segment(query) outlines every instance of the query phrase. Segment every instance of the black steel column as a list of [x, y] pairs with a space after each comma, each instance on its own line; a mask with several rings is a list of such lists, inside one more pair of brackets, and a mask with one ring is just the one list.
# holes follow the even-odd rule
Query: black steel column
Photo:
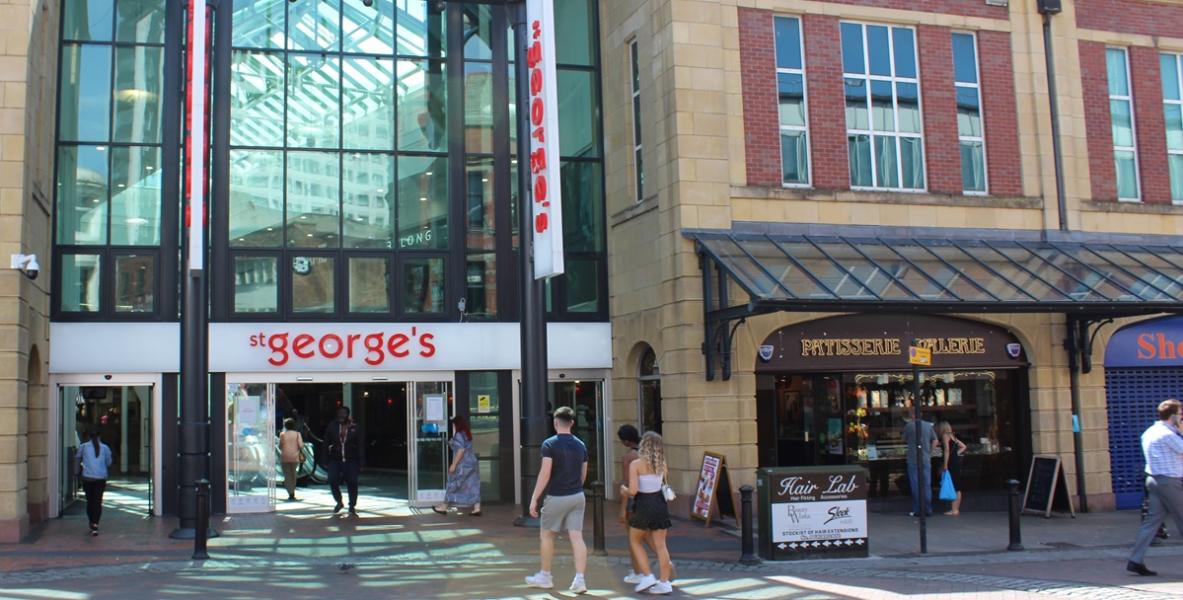
[[514, 19], [516, 61], [517, 133], [519, 167], [518, 171], [520, 244], [521, 324], [520, 446], [522, 515], [514, 523], [520, 526], [536, 526], [538, 521], [528, 516], [529, 504], [540, 465], [540, 448], [548, 433], [547, 402], [547, 378], [545, 281], [535, 279], [533, 260], [533, 205], [529, 166], [530, 144], [528, 70], [525, 51], [530, 41], [525, 3], [516, 4]]
[[[927, 543], [926, 516], [928, 512], [928, 504], [925, 500], [926, 485], [931, 491], [931, 478], [924, 479], [924, 454], [922, 446], [925, 442], [922, 426], [922, 421], [919, 368], [914, 363], [912, 367], [913, 413], [913, 423], [916, 442], [913, 451], [916, 458], [914, 475], [917, 482], [914, 501], [918, 507], [920, 551], [922, 554], [927, 553]], [[913, 340], [912, 346], [918, 346], [917, 341]]]
[[1088, 504], [1085, 472], [1084, 447], [1082, 433], [1082, 413], [1080, 397], [1081, 348], [1086, 343], [1087, 329], [1082, 321], [1070, 315], [1066, 315], [1066, 334], [1065, 347], [1068, 353], [1070, 377], [1070, 403], [1073, 439], [1075, 475], [1080, 513], [1088, 513]]

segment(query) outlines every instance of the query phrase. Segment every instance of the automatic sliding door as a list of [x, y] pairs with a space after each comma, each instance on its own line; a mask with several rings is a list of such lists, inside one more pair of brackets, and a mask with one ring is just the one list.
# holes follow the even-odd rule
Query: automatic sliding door
[[227, 478], [227, 513], [266, 512], [274, 509], [276, 469], [274, 391], [274, 384], [227, 384], [226, 402]]
[[410, 413], [408, 421], [412, 429], [408, 433], [409, 439], [413, 440], [411, 462], [413, 467], [411, 476], [410, 501], [415, 504], [437, 503], [443, 501], [446, 487], [446, 474], [448, 462], [448, 421], [451, 410], [451, 382], [417, 382], [411, 384], [413, 401], [408, 403]]

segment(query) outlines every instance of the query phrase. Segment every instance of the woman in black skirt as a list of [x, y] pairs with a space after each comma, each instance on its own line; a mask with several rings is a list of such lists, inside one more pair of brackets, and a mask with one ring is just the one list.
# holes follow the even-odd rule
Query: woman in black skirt
[[[631, 463], [629, 470], [629, 484], [621, 486], [621, 494], [635, 498], [633, 513], [629, 520], [629, 541], [634, 563], [640, 567], [640, 580], [634, 588], [637, 593], [645, 591], [655, 594], [668, 594], [672, 592], [671, 578], [672, 566], [666, 542], [666, 534], [671, 525], [667, 503], [662, 490], [667, 473], [663, 442], [660, 434], [650, 431], [643, 434], [638, 450], [639, 458]], [[649, 567], [649, 561], [643, 543], [647, 535], [658, 559], [660, 580], [654, 576]]]
[[949, 472], [956, 492], [956, 499], [951, 502], [951, 509], [944, 514], [952, 516], [959, 516], [961, 503], [963, 499], [961, 473], [961, 465], [962, 455], [967, 447], [955, 434], [949, 422], [943, 421], [936, 426], [943, 453], [943, 470]]

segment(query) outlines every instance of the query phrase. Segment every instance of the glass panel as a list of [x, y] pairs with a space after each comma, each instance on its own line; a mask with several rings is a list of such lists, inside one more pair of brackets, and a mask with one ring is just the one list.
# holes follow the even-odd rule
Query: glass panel
[[1172, 200], [1176, 202], [1183, 202], [1183, 154], [1168, 155], [1171, 186], [1171, 192]]
[[163, 80], [163, 48], [157, 47], [116, 48], [114, 127], [114, 140], [122, 142], [160, 143], [162, 115], [161, 87]]
[[1133, 199], [1138, 197], [1138, 187], [1134, 153], [1127, 151], [1115, 151], [1115, 166], [1117, 178], [1117, 190], [1119, 198], [1129, 198]]
[[[988, 260], [993, 272], [972, 260], [958, 247], [944, 243], [929, 243], [927, 248], [959, 271], [961, 277], [970, 279], [1003, 301], [1030, 301], [1031, 299], [1017, 288], [1020, 279], [1017, 269], [1008, 262], [1002, 262], [1000, 257], [985, 256], [980, 247], [972, 248], [972, 252], [983, 255], [983, 260]], [[1039, 290], [1029, 290], [1036, 298], [1040, 298]], [[962, 289], [954, 287], [955, 291], [960, 294]], [[1046, 286], [1042, 286], [1042, 291], [1049, 291]], [[1053, 294], [1052, 299], [1060, 298], [1057, 294]], [[901, 250], [909, 248], [905, 246]]]
[[870, 187], [874, 185], [872, 174], [872, 166], [870, 136], [865, 134], [848, 136], [848, 150], [851, 179], [851, 185], [855, 187]]
[[419, 382], [414, 384], [415, 398], [413, 405], [415, 473], [416, 477], [413, 486], [415, 493], [413, 500], [421, 502], [443, 500], [446, 480], [445, 475], [447, 464], [447, 435], [448, 429], [450, 384], [446, 382]]
[[960, 136], [982, 137], [979, 93], [977, 88], [957, 87], [956, 92], [958, 115], [958, 132]]
[[[1146, 280], [1127, 273], [1143, 273], [1147, 271], [1144, 267], [1134, 266], [1132, 261], [1123, 256], [1119, 262], [1125, 270], [1120, 270], [1112, 266], [1109, 261], [1098, 257], [1097, 254], [1077, 245], [1059, 245], [1055, 249], [1059, 255], [1072, 258], [1073, 262], [1056, 262], [1059, 267], [1080, 262], [1091, 268], [1080, 271], [1089, 275], [1083, 278], [1077, 271], [1068, 269], [1075, 275], [1110, 297], [1124, 301], [1143, 299], [1148, 300], [1173, 300], [1174, 296], [1166, 294], [1156, 288], [1146, 284]], [[1050, 251], [1040, 250], [1041, 255], [1048, 256]], [[1160, 288], [1171, 288], [1168, 284], [1163, 283]]]
[[119, 313], [151, 313], [154, 309], [155, 271], [154, 262], [154, 255], [121, 255], [115, 257], [115, 311]]
[[334, 257], [312, 256], [293, 256], [291, 260], [292, 280], [292, 308], [294, 313], [331, 313], [335, 311], [334, 293], [335, 285], [335, 261]]
[[466, 249], [471, 250], [491, 251], [495, 250], [495, 216], [494, 185], [495, 171], [492, 157], [469, 157], [467, 161], [466, 178], [466, 220], [467, 234]]
[[116, 40], [143, 43], [149, 43], [164, 44], [165, 0], [119, 0], [119, 12], [116, 16]]
[[899, 132], [921, 133], [921, 121], [917, 84], [900, 82], [896, 84]]
[[1173, 150], [1183, 150], [1183, 104], [1164, 105], [1164, 111], [1167, 145], [1168, 149]]
[[227, 384], [226, 391], [227, 489], [227, 512], [264, 512], [272, 509], [275, 501], [275, 481], [276, 467], [274, 403], [270, 384]]
[[846, 78], [844, 87], [846, 100], [846, 123], [848, 129], [866, 130], [870, 128], [870, 123], [867, 105], [867, 80], [860, 79]]
[[286, 9], [288, 2], [284, 0], [255, 0], [251, 2], [233, 2], [232, 29], [232, 46], [237, 47], [283, 49], [285, 37], [284, 30]]
[[59, 123], [59, 140], [107, 142], [109, 137], [111, 86], [111, 47], [105, 46], [66, 44], [61, 51], [61, 71], [59, 89], [60, 100]]
[[465, 148], [468, 153], [493, 153], [493, 136], [494, 118], [492, 65], [488, 63], [466, 63], [464, 86]]
[[1180, 78], [1177, 55], [1169, 54], [1160, 54], [1160, 66], [1163, 95], [1164, 99], [1171, 100], [1180, 100]]
[[466, 259], [465, 284], [466, 313], [470, 318], [495, 317], [498, 309], [497, 298], [496, 257], [494, 253], [469, 254]]
[[[905, 257], [914, 264], [962, 299], [969, 301], [991, 301], [994, 299], [972, 284], [964, 274], [951, 268], [938, 260], [930, 253], [921, 246], [909, 244], [892, 244], [890, 249]], [[920, 293], [917, 287], [911, 289]]]
[[598, 98], [592, 72], [567, 70], [560, 69], [557, 74], [558, 90], [560, 142], [560, 152], [562, 157], [582, 156], [599, 156], [599, 139], [596, 122], [599, 112], [597, 104]]
[[469, 4], [462, 7], [465, 35], [463, 53], [464, 59], [471, 59], [492, 60], [492, 7], [488, 5]]
[[345, 248], [375, 248], [388, 249], [393, 248], [394, 233], [394, 156], [383, 154], [358, 154], [347, 155], [343, 162], [344, 171], [343, 186], [343, 244]]
[[[931, 301], [951, 301], [956, 299], [916, 269], [885, 245], [875, 240], [846, 240], [851, 244], [855, 246], [898, 280], [922, 300]], [[863, 277], [868, 285], [885, 284], [881, 277]], [[928, 256], [928, 263], [935, 262]], [[921, 269], [929, 266], [921, 263]], [[859, 271], [860, 276], [865, 272]], [[947, 273], [949, 269], [943, 269]]]
[[349, 265], [348, 276], [348, 296], [349, 312], [356, 313], [389, 313], [388, 287], [389, 279], [389, 259], [377, 257], [351, 257], [347, 260]]
[[277, 247], [282, 245], [284, 172], [283, 151], [231, 150], [229, 164], [230, 193], [229, 220], [229, 236], [231, 246]]
[[92, 41], [103, 41], [111, 39], [113, 25], [112, 21], [114, 12], [114, 0], [75, 0], [61, 4], [65, 7], [62, 25], [63, 39], [69, 40]]
[[1129, 96], [1129, 91], [1126, 67], [1126, 54], [1124, 50], [1109, 48], [1106, 52], [1108, 84], [1109, 94], [1115, 96]]
[[443, 15], [446, 4], [432, 0], [405, 0], [398, 3], [397, 24], [397, 51], [399, 55], [422, 57], [442, 58], [445, 53], [445, 30], [446, 20]]
[[982, 142], [976, 141], [960, 141], [961, 168], [964, 191], [985, 192], [985, 177], [984, 150]]
[[445, 283], [444, 258], [413, 257], [403, 259], [402, 270], [402, 293], [403, 309], [405, 313], [444, 313]]
[[[970, 253], [999, 273], [991, 279], [984, 281], [980, 278], [976, 279], [981, 283], [985, 284], [992, 292], [997, 287], [1002, 287], [1003, 282], [997, 280], [1001, 278], [1011, 285], [1015, 286], [1032, 295], [1040, 301], [1064, 301], [1065, 297], [1061, 292], [1053, 288], [1044, 279], [1035, 277], [1002, 257], [994, 250], [984, 246], [975, 244], [967, 244], [960, 249], [965, 253]], [[1029, 258], [1025, 261], [1023, 255], [1016, 254], [1015, 258], [1022, 264], [1030, 262]], [[1025, 264], [1029, 269], [1036, 265]]]
[[889, 32], [888, 27], [869, 24], [866, 28], [867, 40], [867, 58], [869, 62], [870, 74], [882, 76], [892, 76], [891, 59], [889, 44]]
[[580, 251], [602, 251], [604, 242], [603, 194], [600, 162], [563, 161], [561, 168], [561, 176], [563, 211], [564, 248], [567, 252]]
[[897, 138], [888, 136], [874, 136], [874, 150], [876, 163], [877, 187], [899, 187], [899, 180], [896, 142]]
[[862, 74], [866, 72], [863, 45], [863, 33], [861, 25], [843, 22], [840, 26], [844, 73]]
[[60, 147], [58, 154], [57, 224], [56, 245], [94, 244], [105, 244], [107, 239], [108, 175], [107, 146], [79, 146], [75, 147]]
[[977, 70], [974, 39], [974, 35], [959, 33], [953, 33], [952, 38], [952, 49], [954, 65], [954, 76], [956, 82], [965, 83], [977, 83]]
[[560, 40], [555, 49], [557, 64], [589, 66], [596, 64], [596, 57], [592, 42], [593, 20], [590, 0], [564, 0], [554, 3], [556, 41]]
[[500, 454], [501, 450], [500, 437], [500, 397], [496, 372], [472, 372], [468, 374], [469, 384], [468, 413], [473, 436], [473, 449], [480, 459], [482, 496], [489, 498], [496, 498], [500, 496]]
[[315, 2], [296, 2], [289, 5], [287, 46], [289, 50], [324, 51], [334, 51], [339, 49], [339, 38], [340, 0], [319, 0]]
[[1113, 281], [1114, 277], [1113, 269], [1094, 269], [1086, 266], [1074, 256], [1055, 248], [1037, 247], [1032, 251], [1069, 275], [1063, 275], [1048, 269], [1036, 271], [1046, 279], [1057, 281], [1061, 289], [1079, 300], [1098, 301], [1114, 300], [1121, 301], [1134, 301], [1138, 299]]
[[278, 311], [278, 291], [277, 258], [273, 256], [235, 256], [234, 261], [234, 312], [239, 313], [273, 313]]
[[375, 6], [366, 7], [362, 0], [343, 0], [342, 5], [342, 40], [344, 52], [388, 55], [393, 53], [394, 45], [394, 17], [393, 4], [386, 2], [380, 2]]
[[292, 247], [321, 248], [339, 246], [339, 166], [340, 154], [327, 152], [290, 152], [287, 156], [286, 188], [287, 192], [286, 211], [286, 233], [287, 245]]
[[779, 103], [779, 118], [781, 126], [805, 126], [805, 111], [803, 81], [802, 75], [796, 74], [779, 73], [777, 77], [778, 81]]
[[440, 62], [414, 61], [399, 60], [396, 64], [396, 81], [398, 121], [398, 149], [413, 151], [446, 151], [446, 80], [444, 64]]
[[593, 313], [599, 310], [601, 297], [598, 265], [599, 261], [595, 260], [575, 259], [567, 259], [566, 264], [566, 270], [563, 276], [567, 285], [566, 312], [575, 313]]
[[[1146, 289], [1142, 294], [1147, 297], [1153, 297], [1157, 289], [1161, 289], [1175, 298], [1179, 298], [1183, 293], [1183, 276], [1177, 268], [1155, 256], [1144, 252], [1127, 249], [1125, 253], [1109, 249], [1103, 246], [1091, 245], [1089, 250], [1107, 261], [1119, 265], [1138, 277], [1138, 281], [1155, 287]], [[1088, 258], [1088, 253], [1080, 252], [1076, 255], [1091, 264], [1096, 264]], [[1127, 253], [1134, 255], [1137, 259], [1131, 258]], [[1171, 272], [1170, 277], [1163, 271]]]
[[230, 104], [231, 108], [231, 145], [252, 146], [271, 146], [278, 147], [283, 145], [284, 111], [284, 78], [283, 55], [236, 51], [232, 55]]
[[776, 66], [780, 68], [802, 69], [800, 26], [800, 22], [797, 18], [776, 17], [775, 25]]
[[876, 131], [895, 131], [894, 105], [891, 81], [872, 80], [870, 83], [871, 87], [872, 121], [873, 126]]
[[[289, 146], [313, 148], [334, 148], [339, 146], [340, 91], [339, 86], [341, 75], [339, 59], [322, 55], [302, 55], [290, 54], [288, 58], [287, 102], [287, 139]], [[299, 6], [316, 5], [320, 4], [304, 2]]]
[[448, 247], [448, 191], [447, 156], [399, 156], [398, 161], [399, 192], [398, 197], [398, 249], [444, 249]]
[[[729, 239], [716, 239], [714, 240], [703, 240], [704, 245], [715, 255], [719, 257], [735, 273], [734, 277], [740, 282], [743, 287], [761, 297], [769, 297], [775, 294], [784, 296], [784, 292], [777, 287], [777, 282], [759, 267], [763, 265], [774, 274], [782, 272], [783, 263], [788, 259], [767, 240], [746, 240], [735, 242]], [[745, 254], [744, 250], [753, 255], [758, 264]], [[742, 244], [743, 250], [736, 244]]]
[[781, 136], [782, 171], [782, 181], [787, 184], [797, 184], [808, 183], [809, 178], [808, 167], [808, 154], [806, 140], [806, 135], [804, 131], [782, 131]]
[[392, 150], [394, 142], [394, 119], [395, 109], [393, 85], [394, 64], [392, 60], [364, 58], [343, 58], [341, 87], [343, 147], [359, 149]]
[[597, 480], [604, 481], [601, 466], [603, 441], [602, 436], [602, 424], [599, 416], [602, 381], [577, 381], [551, 382], [549, 386], [547, 414], [564, 405], [573, 409], [577, 415], [571, 432], [585, 444], [588, 452], [588, 472], [585, 487]]
[[1131, 109], [1131, 102], [1123, 100], [1110, 100], [1110, 106], [1112, 125], [1112, 136], [1114, 145], [1121, 147], [1132, 147], [1134, 142], [1133, 137]]
[[1106, 300], [1105, 296], [1115, 299], [1122, 295], [1112, 284], [1104, 283], [1100, 295], [1095, 288], [1099, 283], [1095, 275], [1062, 254], [1050, 249], [1045, 255], [1063, 269], [1060, 270], [1048, 265], [1027, 249], [1000, 243], [994, 245], [997, 250], [1033, 273], [1040, 280], [1047, 282], [1060, 293], [1068, 296], [1073, 300], [1098, 302]]
[[112, 147], [111, 245], [157, 245], [160, 241], [160, 219], [162, 199], [161, 188], [161, 150], [157, 147]]
[[98, 312], [100, 308], [100, 267], [101, 257], [97, 254], [63, 254], [61, 260], [61, 311], [66, 312]]
[[924, 164], [921, 138], [915, 137], [900, 137], [902, 180], [902, 188], [907, 189], [920, 189], [924, 188], [925, 179], [924, 174]]
[[899, 27], [893, 27], [892, 32], [895, 66], [894, 64], [895, 77], [915, 78], [917, 71], [914, 34], [911, 29]]
[[890, 268], [886, 264], [883, 268], [870, 262], [844, 242], [834, 242], [823, 240], [814, 240], [828, 255], [852, 273], [857, 280], [850, 278], [844, 279], [837, 290], [840, 296], [858, 295], [866, 292], [857, 288], [865, 287], [881, 298], [892, 300], [912, 300], [916, 299], [912, 294], [898, 285], [883, 269]]

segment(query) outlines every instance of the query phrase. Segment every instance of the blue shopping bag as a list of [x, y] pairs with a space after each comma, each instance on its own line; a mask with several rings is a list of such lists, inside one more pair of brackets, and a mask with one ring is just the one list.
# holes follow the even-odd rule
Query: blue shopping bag
[[939, 495], [939, 499], [942, 501], [954, 501], [957, 497], [957, 493], [954, 487], [950, 473], [947, 470], [942, 473]]

